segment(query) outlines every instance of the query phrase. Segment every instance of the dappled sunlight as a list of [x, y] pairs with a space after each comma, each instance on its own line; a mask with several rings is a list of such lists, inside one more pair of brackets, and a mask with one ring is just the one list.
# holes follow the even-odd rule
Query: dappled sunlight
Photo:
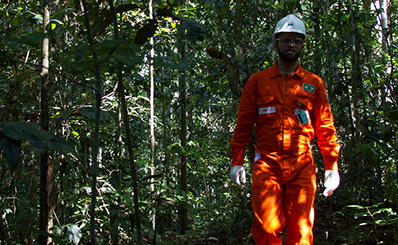
[[[398, 1], [197, 1], [193, 0], [179, 1], [92, 1], [38, 1], [4, 0], [1, 5], [0, 56], [0, 244], [57, 244], [221, 244], [225, 245], [252, 244], [253, 237], [261, 241], [256, 244], [311, 244], [311, 237], [299, 243], [300, 236], [314, 237], [314, 244], [398, 244], [398, 152]], [[289, 13], [294, 13], [305, 22], [306, 34], [274, 33], [276, 21]], [[246, 184], [239, 189], [231, 180], [231, 165], [241, 165], [246, 171]], [[330, 185], [338, 182], [329, 171], [340, 171], [340, 186], [329, 196]], [[279, 59], [279, 53], [290, 60], [290, 65]], [[294, 28], [294, 22], [290, 22], [282, 28]], [[238, 112], [240, 102], [246, 109]]]

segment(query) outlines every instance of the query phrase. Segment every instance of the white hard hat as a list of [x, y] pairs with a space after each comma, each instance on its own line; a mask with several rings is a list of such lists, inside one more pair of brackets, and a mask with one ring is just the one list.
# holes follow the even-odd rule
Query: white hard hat
[[275, 29], [274, 36], [274, 38], [277, 34], [285, 32], [292, 32], [302, 34], [303, 34], [305, 39], [306, 35], [306, 28], [304, 23], [298, 18], [294, 15], [293, 14], [289, 14], [278, 22]]

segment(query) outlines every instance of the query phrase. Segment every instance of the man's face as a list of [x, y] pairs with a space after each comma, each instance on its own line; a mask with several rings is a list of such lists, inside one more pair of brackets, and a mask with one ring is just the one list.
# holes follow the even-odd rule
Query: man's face
[[296, 33], [281, 33], [278, 37], [277, 41], [275, 44], [275, 46], [279, 55], [281, 59], [288, 63], [292, 62], [296, 62], [300, 56], [304, 46], [303, 39], [303, 35]]

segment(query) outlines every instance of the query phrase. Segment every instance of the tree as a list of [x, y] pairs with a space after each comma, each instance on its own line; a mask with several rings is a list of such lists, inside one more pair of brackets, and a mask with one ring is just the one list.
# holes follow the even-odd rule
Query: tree
[[[273, 65], [276, 55], [273, 49], [273, 29], [277, 21], [289, 13], [295, 13], [307, 23], [308, 36], [301, 66], [323, 77], [328, 90], [339, 141], [342, 147], [340, 162], [342, 184], [332, 198], [324, 199], [319, 191], [316, 201], [316, 223], [314, 230], [316, 244], [397, 243], [394, 237], [397, 215], [397, 129], [396, 36], [397, 4], [393, 1], [303, 1], [289, 0], [272, 2], [258, 1], [160, 1], [87, 1], [88, 7], [82, 2], [9, 1], [1, 5], [0, 52], [0, 130], [1, 136], [0, 183], [0, 244], [33, 244], [42, 239], [59, 243], [86, 243], [117, 244], [216, 243], [235, 244], [248, 243], [252, 218], [250, 202], [250, 184], [241, 192], [231, 185], [228, 174], [230, 159], [229, 142], [232, 137], [240, 95], [246, 80], [250, 75]], [[314, 143], [313, 149], [319, 174], [323, 171], [322, 158]], [[50, 192], [43, 192], [52, 182], [57, 202], [49, 202]], [[250, 169], [254, 144], [244, 164]], [[48, 27], [43, 29], [46, 22], [43, 10], [45, 3], [48, 8]], [[318, 190], [322, 190], [323, 176], [318, 174]], [[43, 178], [53, 168], [53, 178]], [[49, 57], [48, 64], [44, 64], [43, 57]], [[48, 47], [48, 56], [42, 53]]]
[[[54, 197], [54, 166], [49, 160], [48, 151], [40, 155], [40, 230], [47, 232], [52, 228], [51, 221], [49, 225], [49, 217], [51, 217], [55, 206]], [[40, 123], [43, 130], [49, 130], [48, 92], [49, 72], [49, 38], [44, 36], [42, 47], [41, 82], [41, 102]], [[49, 26], [49, 20], [50, 16], [49, 11], [49, 1], [43, 1], [43, 30], [44, 34], [47, 34]], [[39, 235], [39, 244], [48, 244], [52, 241], [47, 241], [47, 236]]]

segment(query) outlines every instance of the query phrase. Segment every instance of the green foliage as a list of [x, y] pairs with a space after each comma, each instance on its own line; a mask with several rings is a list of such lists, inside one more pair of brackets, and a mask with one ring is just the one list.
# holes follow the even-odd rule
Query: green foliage
[[21, 150], [21, 142], [28, 142], [39, 155], [45, 152], [49, 149], [53, 149], [63, 154], [67, 154], [73, 151], [69, 144], [62, 138], [58, 136], [52, 134], [42, 129], [36, 124], [21, 122], [5, 122], [0, 124], [1, 144], [3, 151], [3, 153], [11, 169], [14, 170], [17, 166]]
[[205, 31], [204, 26], [197, 22], [189, 19], [187, 18], [182, 18], [181, 22], [183, 23], [177, 27], [178, 31], [182, 33], [180, 35], [184, 35], [186, 39], [192, 43], [196, 43], [198, 41], [203, 41]]
[[355, 210], [353, 217], [353, 221], [350, 228], [352, 230], [350, 235], [346, 237], [346, 241], [350, 244], [363, 243], [365, 243], [373, 241], [377, 241], [381, 243], [393, 244], [398, 242], [398, 237], [396, 233], [396, 229], [398, 221], [398, 216], [395, 207], [391, 206], [391, 203], [377, 203], [371, 206], [351, 205], [347, 206], [346, 208]]
[[52, 239], [58, 243], [58, 244], [62, 245], [66, 244], [62, 239], [57, 236], [53, 234], [51, 234], [47, 232], [39, 230], [27, 228], [21, 228], [13, 229], [15, 228], [10, 228], [6, 230], [7, 232], [12, 231], [28, 232], [34, 234], [40, 234], [48, 237]]
[[2, 135], [1, 138], [1, 145], [3, 152], [5, 158], [11, 169], [14, 170], [17, 166], [20, 154], [21, 149], [20, 145], [20, 141]]
[[[50, 3], [50, 25], [47, 35], [42, 30], [42, 3], [38, 1], [14, 1], [2, 6], [0, 37], [0, 131], [2, 135], [2, 163], [0, 167], [0, 244], [23, 244], [36, 241], [39, 233], [52, 237], [58, 244], [89, 244], [92, 164], [91, 154], [95, 114], [95, 67], [101, 67], [103, 93], [99, 136], [100, 143], [96, 214], [97, 242], [101, 244], [137, 244], [131, 165], [127, 157], [124, 128], [120, 113], [120, 104], [115, 93], [120, 71], [124, 85], [138, 177], [141, 219], [144, 241], [148, 244], [249, 244], [252, 218], [249, 183], [243, 191], [232, 186], [229, 179], [230, 142], [235, 124], [238, 102], [236, 97], [250, 74], [271, 66], [276, 58], [271, 37], [276, 22], [288, 13], [295, 13], [307, 23], [308, 39], [300, 65], [324, 78], [328, 90], [339, 141], [342, 147], [340, 160], [341, 186], [330, 199], [323, 198], [323, 165], [318, 150], [314, 147], [315, 157], [319, 175], [316, 204], [315, 244], [397, 244], [396, 234], [398, 205], [397, 133], [398, 110], [397, 105], [397, 4], [392, 1], [388, 7], [387, 26], [382, 26], [381, 19], [384, 12], [376, 6], [370, 7], [359, 1], [246, 1], [242, 6], [242, 19], [238, 19], [236, 1], [155, 1], [156, 17], [149, 16], [147, 3], [142, 1], [115, 1], [120, 39], [115, 39], [113, 24], [108, 3], [90, 1], [90, 16], [95, 44], [88, 45], [84, 18], [79, 1], [61, 1]], [[39, 191], [38, 184], [38, 155], [48, 150], [55, 169], [56, 204], [52, 219], [54, 224], [51, 235], [38, 230]], [[40, 78], [41, 46], [44, 37], [49, 37], [51, 47], [49, 93], [50, 125], [48, 132], [38, 128], [40, 106]], [[150, 127], [149, 70], [151, 46], [149, 37], [154, 37], [155, 125], [155, 162], [150, 161]], [[183, 148], [179, 138], [181, 113], [179, 80], [183, 70], [186, 76], [187, 90], [187, 146]], [[181, 155], [187, 156], [188, 191], [180, 191], [179, 171]], [[178, 212], [181, 205], [189, 209], [189, 231], [181, 235]], [[186, 45], [186, 62], [181, 63], [179, 49], [181, 44]], [[251, 160], [245, 160], [249, 180]]]
[[52, 232], [60, 237], [65, 237], [65, 241], [66, 240], [73, 243], [74, 244], [79, 244], [80, 240], [81, 240], [82, 234], [79, 227], [77, 225], [73, 224], [68, 224], [61, 227], [55, 226], [54, 228], [53, 226]]
[[67, 153], [72, 152], [72, 149], [66, 141], [60, 137], [52, 134], [42, 129], [36, 124], [21, 122], [5, 122], [0, 124], [0, 133], [8, 138], [19, 142], [26, 141], [40, 154], [46, 152], [47, 148], [51, 148], [57, 150], [58, 152], [66, 154]]

